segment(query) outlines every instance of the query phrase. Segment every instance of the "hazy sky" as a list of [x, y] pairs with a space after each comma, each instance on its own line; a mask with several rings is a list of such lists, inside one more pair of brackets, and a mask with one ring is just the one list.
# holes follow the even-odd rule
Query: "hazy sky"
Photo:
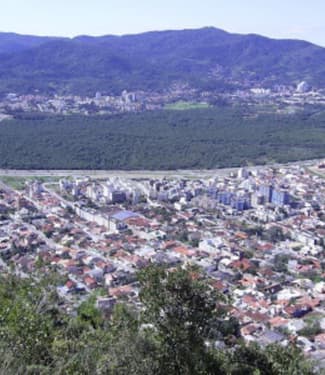
[[135, 33], [152, 30], [195, 28], [206, 26], [213, 26], [233, 32], [244, 33], [257, 33], [272, 37], [305, 39], [321, 45], [325, 46], [325, 0], [0, 0], [0, 30], [39, 35], [74, 36], [84, 34], [94, 35]]

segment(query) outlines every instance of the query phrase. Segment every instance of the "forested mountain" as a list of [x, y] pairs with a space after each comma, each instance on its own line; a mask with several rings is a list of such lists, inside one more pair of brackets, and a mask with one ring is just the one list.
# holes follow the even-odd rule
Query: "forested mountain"
[[21, 35], [14, 33], [6, 33], [2, 32], [4, 33], [0, 33], [0, 53], [2, 54], [9, 53], [18, 52], [35, 47], [39, 46], [50, 41], [61, 39], [64, 38], [47, 37], [43, 37], [28, 35]]
[[77, 93], [82, 94], [93, 93], [97, 90], [114, 93], [119, 93], [122, 89], [133, 90], [139, 89], [148, 90], [166, 89], [176, 82], [187, 83], [193, 87], [205, 89], [230, 90], [234, 88], [256, 85], [271, 86], [275, 84], [295, 84], [300, 81], [305, 80], [318, 87], [325, 85], [325, 49], [304, 41], [290, 40], [275, 40], [256, 35], [245, 35], [233, 34], [214, 28], [205, 28], [194, 30], [151, 32], [135, 35], [94, 37], [82, 36], [71, 39], [51, 39], [26, 37], [9, 34], [0, 34], [0, 91], [30, 92], [35, 89], [47, 92], [52, 91]]

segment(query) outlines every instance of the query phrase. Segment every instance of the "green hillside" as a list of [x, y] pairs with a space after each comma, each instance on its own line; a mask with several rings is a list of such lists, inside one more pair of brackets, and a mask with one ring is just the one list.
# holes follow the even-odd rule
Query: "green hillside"
[[[275, 40], [256, 35], [247, 35], [231, 34], [215, 28], [204, 28], [195, 30], [152, 32], [137, 35], [94, 37], [80, 37], [72, 39], [40, 40], [29, 41], [30, 48], [17, 49], [13, 48], [16, 42], [12, 36], [9, 44], [7, 34], [0, 34], [0, 92], [16, 91], [29, 93], [36, 89], [46, 92], [55, 92], [86, 94], [93, 94], [97, 91], [120, 93], [123, 89], [132, 90], [154, 90], [165, 89], [175, 82], [187, 83], [196, 88], [223, 91], [249, 85], [271, 86], [275, 84], [295, 84], [300, 81], [305, 80], [319, 88], [325, 85], [325, 49], [303, 41], [291, 40]], [[22, 41], [17, 37], [17, 43]]]

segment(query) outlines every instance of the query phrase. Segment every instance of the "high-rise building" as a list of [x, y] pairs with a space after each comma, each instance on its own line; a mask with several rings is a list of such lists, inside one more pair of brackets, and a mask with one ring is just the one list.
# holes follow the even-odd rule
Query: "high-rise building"
[[261, 185], [259, 188], [259, 192], [264, 198], [266, 203], [270, 203], [272, 199], [273, 186], [271, 185]]
[[273, 189], [271, 202], [276, 205], [279, 206], [281, 206], [286, 205], [290, 203], [290, 196], [288, 192], [284, 190], [274, 190]]

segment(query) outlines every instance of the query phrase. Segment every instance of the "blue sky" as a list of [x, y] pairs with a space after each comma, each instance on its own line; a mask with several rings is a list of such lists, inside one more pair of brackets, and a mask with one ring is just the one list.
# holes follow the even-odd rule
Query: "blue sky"
[[0, 19], [0, 30], [29, 34], [43, 35], [74, 36], [84, 34], [95, 35], [136, 33], [152, 30], [195, 28], [206, 26], [213, 26], [233, 32], [244, 33], [255, 33], [278, 38], [292, 38], [305, 39], [325, 47], [325, 0], [156, 0], [1, 0]]

